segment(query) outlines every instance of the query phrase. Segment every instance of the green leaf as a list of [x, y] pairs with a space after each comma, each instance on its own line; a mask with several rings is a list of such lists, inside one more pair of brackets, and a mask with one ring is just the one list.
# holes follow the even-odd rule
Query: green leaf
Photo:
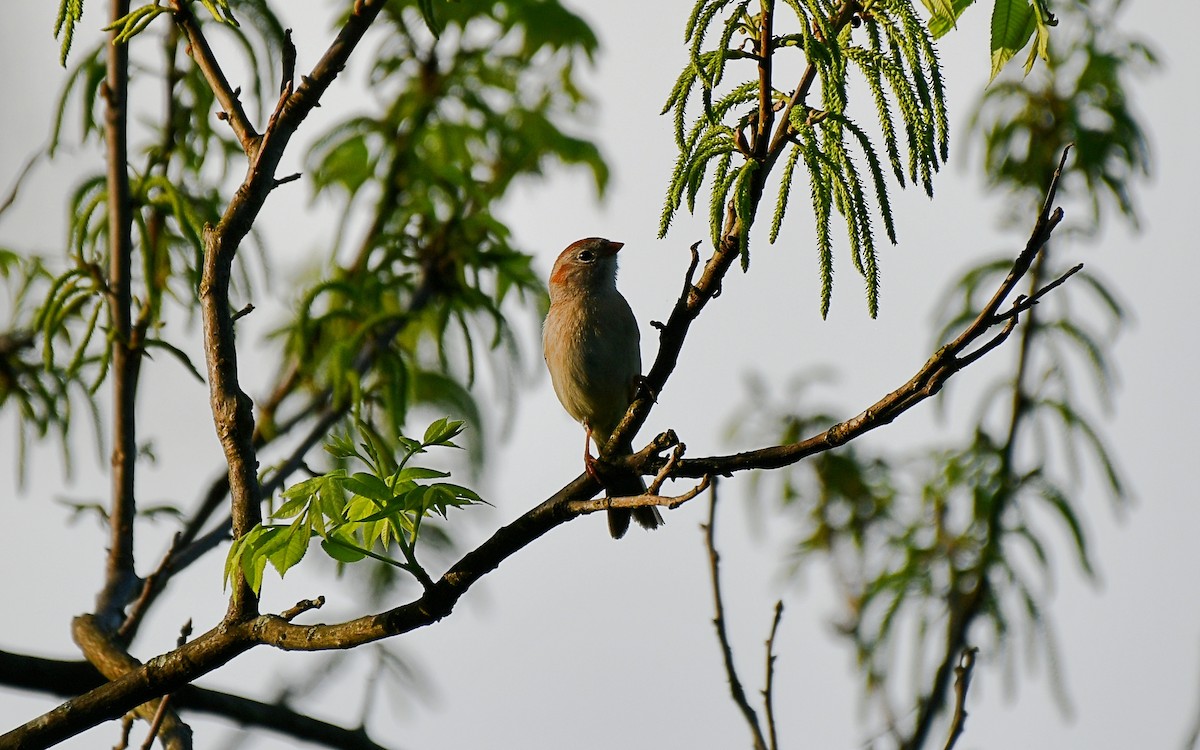
[[355, 563], [360, 561], [367, 557], [366, 553], [355, 545], [350, 544], [332, 537], [328, 537], [322, 540], [321, 546], [327, 555], [336, 561], [344, 563]]
[[144, 346], [148, 348], [155, 348], [164, 350], [170, 354], [185, 367], [185, 368], [201, 385], [205, 384], [205, 380], [199, 371], [191, 361], [187, 354], [173, 345], [163, 340], [154, 338], [147, 338], [144, 342]]
[[382, 479], [371, 474], [363, 472], [359, 472], [343, 480], [343, 487], [355, 494], [383, 504], [390, 502], [394, 498], [394, 493]]
[[315, 494], [315, 486], [314, 492], [292, 497], [283, 504], [272, 513], [271, 517], [277, 519], [285, 519], [293, 517], [303, 512], [311, 503], [313, 494]]
[[438, 445], [458, 448], [450, 441], [464, 430], [464, 422], [460, 420], [450, 420], [444, 417], [430, 424], [425, 433], [422, 441], [424, 445]]
[[995, 0], [991, 24], [991, 69], [990, 80], [994, 80], [1010, 59], [1026, 45], [1038, 24], [1034, 8], [1029, 0]]
[[60, 0], [59, 8], [54, 29], [55, 38], [61, 37], [60, 64], [65, 67], [71, 45], [76, 24], [81, 20], [83, 11], [83, 0]]
[[450, 472], [445, 472], [423, 467], [417, 467], [406, 467], [397, 475], [396, 484], [423, 479], [438, 478], [443, 478], [451, 476]]
[[318, 190], [329, 185], [341, 185], [352, 195], [358, 192], [364, 183], [373, 177], [374, 168], [365, 136], [356, 134], [339, 143], [326, 153], [314, 173], [313, 178], [313, 189]]
[[[964, 11], [973, 4], [976, 0], [953, 0], [949, 3], [945, 0], [922, 0], [933, 16], [929, 20], [929, 29], [935, 39], [940, 38], [957, 26], [957, 21]], [[937, 5], [937, 10], [932, 6]]]
[[270, 562], [282, 578], [288, 570], [300, 562], [306, 554], [312, 534], [311, 530], [304, 517], [300, 517], [287, 527], [287, 531], [280, 535], [280, 542], [275, 544], [267, 555]]
[[417, 4], [423, 19], [429, 29], [435, 37], [440, 36], [442, 28], [434, 12], [434, 4], [433, 0], [417, 0]]

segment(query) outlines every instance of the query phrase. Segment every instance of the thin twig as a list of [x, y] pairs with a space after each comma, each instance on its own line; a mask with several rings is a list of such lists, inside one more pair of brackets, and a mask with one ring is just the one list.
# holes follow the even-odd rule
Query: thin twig
[[955, 683], [955, 703], [953, 717], [951, 721], [949, 734], [943, 750], [952, 750], [964, 730], [967, 713], [965, 709], [966, 699], [977, 653], [979, 649], [975, 647], [967, 647], [962, 650], [959, 664], [955, 669], [956, 678]]
[[1028, 297], [1022, 297], [1007, 311], [996, 316], [997, 321], [1003, 320], [1011, 316], [1015, 317], [1020, 313], [1032, 308], [1039, 300], [1051, 291], [1064, 283], [1072, 276], [1084, 268], [1084, 263], [1079, 263], [1048, 284], [1042, 287]]
[[326, 601], [324, 596], [319, 596], [315, 599], [308, 599], [299, 601], [294, 606], [283, 612], [278, 616], [284, 620], [290, 622], [302, 613], [322, 607]]
[[648, 492], [637, 495], [609, 497], [602, 496], [570, 501], [564, 504], [563, 509], [572, 516], [576, 516], [614, 509], [630, 509], [655, 506], [673, 509], [689, 501], [705, 491], [711, 484], [711, 479], [706, 476], [700, 482], [684, 493], [673, 496], [664, 496]]
[[127, 713], [122, 717], [121, 726], [121, 733], [117, 745], [114, 746], [113, 750], [125, 750], [128, 746], [131, 731], [136, 717], [131, 713]]
[[776, 656], [774, 652], [774, 646], [783, 611], [783, 600], [778, 600], [776, 604], [770, 634], [766, 642], [766, 674], [764, 688], [762, 692], [769, 740], [771, 750], [778, 750], [778, 745], [775, 716], [773, 705], [774, 670]]
[[158, 703], [158, 707], [150, 723], [146, 738], [141, 746], [141, 750], [151, 750], [156, 739], [163, 720], [166, 715], [167, 709], [173, 694], [169, 694], [164, 696]]
[[241, 102], [237, 91], [230, 84], [219, 64], [213, 51], [200, 25], [191, 12], [190, 5], [186, 0], [172, 0], [171, 5], [174, 12], [175, 22], [181, 27], [189, 42], [188, 52], [204, 76], [222, 108], [223, 118], [228, 121], [245, 153], [251, 156], [257, 149], [260, 138], [250, 121]]
[[713, 622], [721, 648], [723, 661], [733, 700], [741, 712], [751, 732], [755, 750], [767, 750], [767, 744], [762, 731], [757, 714], [748, 701], [734, 665], [733, 652], [726, 629], [722, 595], [720, 586], [719, 563], [720, 557], [715, 544], [715, 527], [717, 499], [717, 483], [713, 482], [710, 497], [709, 515], [707, 523], [702, 525], [708, 555], [715, 614]]

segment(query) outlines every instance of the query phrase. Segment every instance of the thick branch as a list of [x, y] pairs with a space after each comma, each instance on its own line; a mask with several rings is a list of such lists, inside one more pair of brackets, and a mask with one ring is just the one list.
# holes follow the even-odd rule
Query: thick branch
[[[355, 4], [350, 16], [321, 60], [293, 93], [289, 81], [257, 148], [252, 151], [250, 171], [216, 227], [206, 229], [204, 267], [199, 291], [205, 335], [205, 349], [214, 422], [228, 462], [234, 537], [240, 537], [261, 521], [252, 400], [241, 389], [238, 378], [234, 323], [229, 300], [230, 268], [242, 240], [250, 230], [271, 190], [276, 186], [275, 171], [292, 135], [345, 65], [347, 59], [383, 6], [383, 0], [364, 0]], [[229, 617], [240, 619], [252, 616], [257, 612], [256, 595], [239, 576], [231, 603]]]
[[[72, 624], [72, 636], [92, 664], [110, 680], [140, 668], [142, 664], [123, 649], [110, 635], [101, 628], [96, 618], [90, 615], [76, 617]], [[137, 716], [147, 722], [158, 721], [158, 734], [166, 750], [190, 750], [192, 743], [191, 729], [181, 721], [174, 710], [163, 710], [166, 697], [153, 700], [135, 708]]]
[[[372, 741], [362, 729], [348, 729], [313, 718], [283, 705], [268, 703], [227, 693], [188, 685], [173, 693], [172, 702], [180, 711], [216, 716], [247, 727], [266, 729], [294, 739], [346, 750], [387, 750], [382, 746]], [[72, 697], [105, 684], [106, 678], [87, 662], [55, 660], [0, 651], [0, 683], [15, 689], [40, 692], [63, 697]]]

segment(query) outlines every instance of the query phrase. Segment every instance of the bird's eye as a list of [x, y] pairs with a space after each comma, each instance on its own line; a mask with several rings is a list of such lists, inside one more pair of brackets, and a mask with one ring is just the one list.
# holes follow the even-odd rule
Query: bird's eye
[[577, 257], [581, 262], [586, 263], [591, 263], [596, 259], [596, 255], [593, 251], [585, 249], [580, 252]]

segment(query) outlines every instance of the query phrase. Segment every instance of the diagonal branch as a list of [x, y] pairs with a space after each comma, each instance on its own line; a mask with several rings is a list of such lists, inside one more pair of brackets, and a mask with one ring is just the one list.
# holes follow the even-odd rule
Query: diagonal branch
[[240, 89], [233, 89], [219, 64], [198, 21], [190, 10], [190, 0], [172, 0], [171, 4], [176, 24], [181, 27], [188, 40], [188, 51], [207, 81], [222, 108], [221, 119], [228, 121], [245, 153], [252, 156], [257, 149], [261, 139], [250, 122], [239, 96]]
[[[856, 416], [835, 425], [819, 434], [794, 443], [772, 446], [731, 455], [681, 460], [672, 475], [676, 477], [701, 477], [707, 475], [725, 475], [736, 471], [777, 468], [793, 464], [812, 455], [838, 447], [873, 429], [890, 423], [904, 412], [937, 393], [949, 378], [1004, 342], [1015, 327], [1019, 315], [1015, 313], [1059, 284], [1061, 280], [1024, 298], [1015, 299], [1009, 312], [999, 311], [1026, 273], [1063, 217], [1062, 209], [1049, 209], [1060, 179], [1069, 148], [1064, 153], [1047, 194], [1047, 202], [1036, 222], [1025, 248], [1014, 261], [1013, 267], [986, 306], [958, 337], [935, 352], [911, 379]], [[662, 459], [648, 462], [647, 470], [655, 470]], [[625, 462], [634, 465], [635, 456]], [[1000, 331], [993, 333], [993, 329], [1001, 324]]]

